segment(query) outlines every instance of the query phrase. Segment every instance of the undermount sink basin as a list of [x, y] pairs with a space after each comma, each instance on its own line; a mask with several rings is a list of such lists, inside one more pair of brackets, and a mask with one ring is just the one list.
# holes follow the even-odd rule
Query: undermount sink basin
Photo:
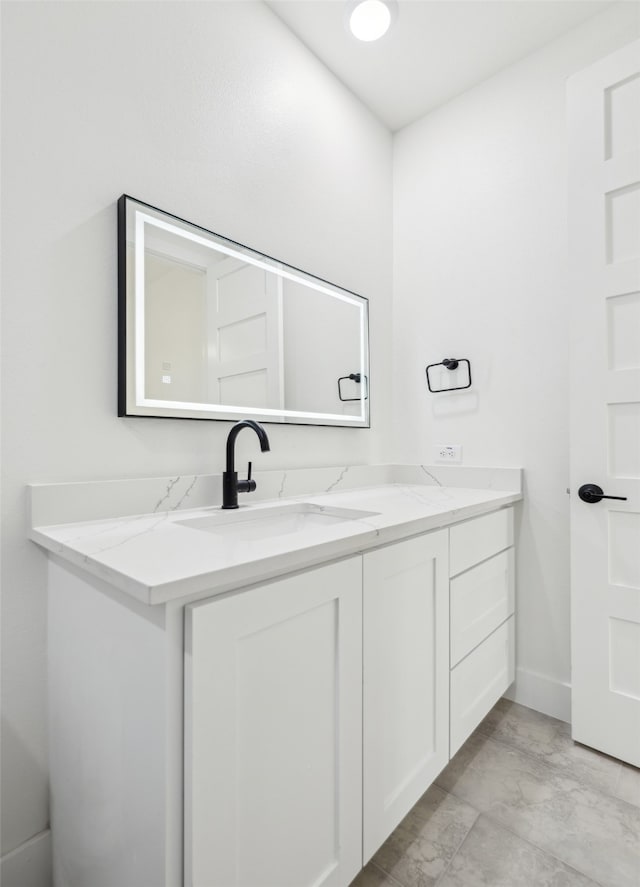
[[241, 508], [236, 511], [221, 511], [205, 516], [176, 522], [183, 526], [216, 535], [248, 541], [295, 534], [325, 527], [348, 521], [361, 520], [376, 516], [377, 512], [318, 505], [311, 503], [292, 503], [292, 504], [253, 509]]

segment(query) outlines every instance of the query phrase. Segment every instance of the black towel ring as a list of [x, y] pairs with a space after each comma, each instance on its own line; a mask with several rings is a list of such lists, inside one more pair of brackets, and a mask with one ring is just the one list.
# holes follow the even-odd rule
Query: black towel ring
[[[431, 393], [443, 393], [470, 388], [472, 383], [470, 360], [466, 359], [446, 358], [440, 362], [428, 365], [425, 370], [426, 374], [428, 389]], [[468, 379], [467, 384], [448, 388], [436, 388], [432, 387], [429, 370], [435, 367], [442, 366], [451, 371], [456, 370], [462, 364], [466, 364]]]
[[355, 401], [360, 401], [361, 397], [351, 398], [346, 398], [342, 396], [341, 387], [341, 382], [347, 379], [353, 381], [357, 384], [361, 383], [363, 377], [365, 381], [364, 400], [368, 399], [368, 380], [367, 376], [360, 373], [352, 373], [347, 376], [340, 377], [338, 380], [338, 392], [340, 401], [344, 402]]

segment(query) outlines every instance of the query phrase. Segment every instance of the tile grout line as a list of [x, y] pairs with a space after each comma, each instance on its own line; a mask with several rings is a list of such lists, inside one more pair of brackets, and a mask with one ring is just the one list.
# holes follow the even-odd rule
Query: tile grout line
[[[435, 882], [434, 887], [441, 883], [451, 866], [454, 860], [458, 855], [465, 843], [476, 826], [483, 812], [477, 810], [477, 808], [467, 802], [464, 802], [469, 806], [477, 813], [477, 815], [473, 823], [455, 850], [443, 871]], [[442, 790], [447, 794], [451, 794], [443, 789]]]
[[372, 861], [367, 865], [371, 865], [376, 869], [383, 875], [384, 875], [385, 879], [389, 879], [395, 884], [399, 887], [406, 887], [406, 885], [401, 882], [376, 863]]
[[560, 863], [566, 868], [587, 879], [596, 887], [615, 887], [615, 885], [606, 885], [598, 881], [589, 874], [577, 868], [560, 857], [519, 834], [508, 827], [495, 818], [490, 814], [484, 813], [488, 820], [494, 825], [504, 829], [509, 832], [517, 838], [540, 852], [544, 855]]
[[[577, 868], [560, 857], [519, 834], [507, 825], [494, 817], [488, 811], [480, 811], [480, 815], [484, 816], [495, 826], [508, 832], [519, 840], [524, 842], [537, 850], [543, 854], [555, 860], [580, 875], [590, 880], [595, 887], [613, 887], [613, 885], [607, 885], [595, 880], [591, 875]], [[439, 785], [442, 791], [446, 791], [458, 800], [470, 806], [469, 801], [449, 790], [445, 789]], [[474, 823], [475, 826], [479, 818]]]
[[[474, 732], [493, 742], [524, 755], [540, 764], [547, 766], [561, 774], [565, 778], [571, 779], [575, 782], [579, 783], [586, 782], [575, 775], [568, 774], [564, 768], [559, 764], [551, 762], [504, 739], [498, 738], [490, 734], [483, 731], [478, 727]], [[604, 796], [615, 801], [620, 802], [636, 810], [638, 809], [640, 805], [637, 805], [620, 797], [612, 792], [607, 791], [596, 785], [591, 783], [586, 783], [587, 788]], [[621, 776], [620, 772], [616, 781], [616, 787], [618, 784]], [[618, 762], [621, 769], [624, 762]]]
[[[470, 807], [476, 813], [476, 817], [467, 832], [458, 844], [445, 868], [434, 883], [433, 887], [437, 885], [448, 869], [451, 863], [475, 826], [482, 813], [478, 809], [468, 802], [464, 802], [466, 806]], [[372, 862], [374, 866], [397, 883], [402, 887], [407, 887], [378, 863]], [[435, 786], [446, 796], [456, 797], [440, 786]], [[434, 781], [426, 791], [436, 785]]]
[[[577, 772], [569, 771], [559, 762], [550, 761], [546, 757], [518, 744], [508, 737], [498, 736], [490, 732], [492, 728], [488, 725], [484, 730], [482, 721], [475, 732], [478, 737], [521, 756], [543, 769], [542, 779], [550, 779], [557, 775], [575, 784], [577, 788], [583, 788], [604, 799], [620, 804], [630, 812], [637, 812], [639, 806], [615, 793], [622, 780], [626, 765], [611, 756], [603, 756], [617, 767], [612, 772], [612, 780], [608, 779], [606, 769], [602, 774], [595, 768], [590, 768], [588, 758], [582, 763], [579, 758], [575, 761]], [[474, 821], [453, 852], [442, 871], [432, 883], [433, 887], [443, 883], [470, 836], [477, 827], [481, 816], [494, 827], [505, 832], [546, 859], [581, 878], [585, 878], [592, 887], [614, 887], [610, 882], [597, 880], [591, 873], [582, 870], [553, 851], [530, 840], [499, 819], [491, 812], [480, 810], [466, 798], [440, 784], [437, 776], [432, 784], [442, 792], [471, 808], [476, 814]], [[568, 755], [574, 746], [580, 747], [580, 743], [573, 743], [565, 733], [558, 731], [557, 738], [561, 741], [557, 752], [559, 756]], [[371, 860], [372, 866], [393, 884], [399, 887], [409, 886], [389, 872], [381, 864]], [[601, 786], [597, 778], [593, 783], [589, 777], [590, 772], [595, 776], [602, 775], [607, 785]], [[598, 751], [584, 748], [596, 757], [600, 757]], [[586, 778], [580, 773], [583, 765], [586, 772]], [[561, 747], [566, 739], [566, 750]], [[544, 774], [546, 768], [548, 775]]]

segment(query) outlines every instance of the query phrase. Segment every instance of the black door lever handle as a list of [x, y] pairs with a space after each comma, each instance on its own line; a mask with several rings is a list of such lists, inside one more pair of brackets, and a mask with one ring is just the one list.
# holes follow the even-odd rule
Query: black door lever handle
[[602, 488], [595, 484], [584, 484], [579, 488], [578, 493], [580, 499], [585, 502], [593, 504], [605, 499], [612, 499], [624, 501], [627, 501], [627, 497], [621, 496], [613, 496], [604, 494]]

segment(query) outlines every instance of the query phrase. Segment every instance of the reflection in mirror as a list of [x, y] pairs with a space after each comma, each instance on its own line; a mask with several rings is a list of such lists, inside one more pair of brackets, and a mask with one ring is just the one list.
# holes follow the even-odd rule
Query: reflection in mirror
[[119, 201], [119, 415], [233, 419], [247, 415], [267, 421], [359, 427], [369, 427], [368, 300], [133, 199], [124, 195]]

